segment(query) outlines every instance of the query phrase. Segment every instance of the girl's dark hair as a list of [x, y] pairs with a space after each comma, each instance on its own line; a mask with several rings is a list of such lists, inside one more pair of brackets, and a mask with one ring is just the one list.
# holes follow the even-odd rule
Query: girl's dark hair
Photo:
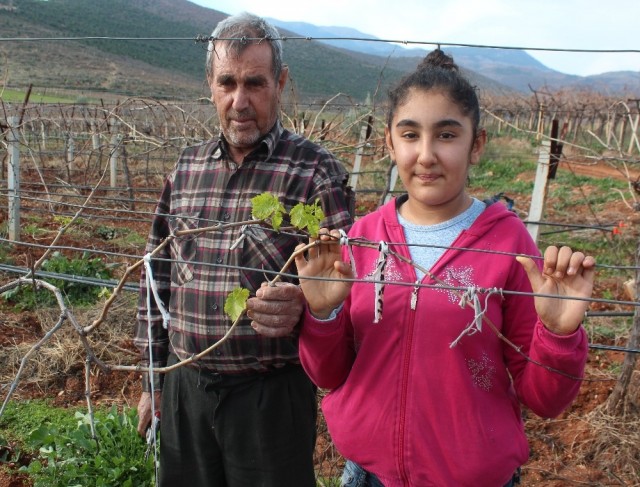
[[435, 49], [423, 59], [414, 72], [404, 77], [395, 88], [389, 91], [389, 107], [387, 119], [389, 129], [398, 106], [405, 102], [409, 91], [413, 88], [426, 91], [435, 90], [441, 91], [460, 107], [461, 111], [472, 118], [474, 137], [477, 132], [480, 120], [480, 114], [479, 103], [476, 90], [460, 72], [452, 57], [446, 54], [441, 49]]

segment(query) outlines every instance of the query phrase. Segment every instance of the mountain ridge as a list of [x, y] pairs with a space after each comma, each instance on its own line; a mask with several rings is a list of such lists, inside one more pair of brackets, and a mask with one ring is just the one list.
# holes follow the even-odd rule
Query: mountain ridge
[[[0, 8], [0, 36], [5, 38], [34, 37], [58, 39], [75, 37], [80, 40], [57, 40], [38, 42], [0, 42], [0, 77], [7, 86], [25, 87], [31, 84], [49, 89], [66, 89], [174, 99], [208, 99], [209, 95], [204, 70], [206, 43], [196, 42], [197, 36], [207, 36], [227, 14], [182, 0], [20, 0], [13, 9]], [[384, 42], [348, 41], [351, 49], [314, 40], [291, 40], [284, 40], [284, 56], [290, 68], [291, 82], [287, 89], [295, 101], [311, 101], [322, 103], [340, 93], [357, 103], [376, 97], [417, 65], [427, 50], [409, 49]], [[529, 86], [561, 86], [561, 82], [584, 83], [580, 78], [573, 79], [536, 65], [521, 53], [502, 53], [491, 58], [460, 48], [451, 48], [454, 58], [481, 91], [499, 94], [514, 94], [529, 91]], [[593, 80], [602, 90], [610, 90], [640, 76], [618, 74], [601, 75]], [[392, 54], [381, 55], [355, 51], [358, 42], [375, 47], [376, 51], [391, 49]], [[333, 35], [353, 33], [350, 37], [374, 38], [349, 28], [335, 27]], [[284, 38], [305, 35], [280, 27]], [[0, 7], [8, 5], [9, 0], [0, 0]], [[588, 83], [580, 89], [591, 89]], [[128, 39], [100, 39], [96, 37]]]
[[[562, 89], [593, 89], [597, 91], [623, 92], [628, 91], [640, 93], [640, 71], [615, 71], [587, 76], [582, 76], [565, 73], [549, 68], [522, 49], [482, 48], [444, 45], [442, 49], [453, 56], [455, 61], [461, 66], [521, 92], [528, 92], [532, 87]], [[331, 26], [319, 26], [305, 22], [291, 22], [270, 18], [271, 22], [278, 27], [296, 32], [300, 35], [319, 38], [319, 42], [364, 53], [385, 56], [395, 55], [399, 58], [423, 57], [432, 49], [408, 48], [402, 45], [385, 42], [375, 42], [379, 38], [349, 27]], [[329, 37], [368, 39], [371, 41], [356, 41], [344, 39], [328, 40]]]

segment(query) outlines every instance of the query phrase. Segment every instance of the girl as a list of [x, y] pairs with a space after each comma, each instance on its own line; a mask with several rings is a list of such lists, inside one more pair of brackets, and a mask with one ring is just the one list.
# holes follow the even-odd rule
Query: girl
[[[513, 255], [540, 255], [519, 217], [499, 203], [486, 205], [464, 191], [470, 166], [479, 162], [486, 140], [486, 133], [479, 129], [479, 104], [474, 88], [460, 74], [452, 59], [437, 49], [390, 94], [390, 109], [385, 132], [386, 142], [407, 193], [354, 223], [348, 239], [370, 242], [374, 246], [350, 245], [337, 231], [321, 232], [322, 245], [295, 259], [300, 277], [320, 277], [334, 280], [300, 279], [308, 303], [300, 338], [300, 355], [304, 368], [318, 386], [330, 390], [322, 405], [332, 439], [347, 462], [342, 481], [344, 486], [478, 486], [499, 487], [513, 485], [519, 468], [529, 457], [519, 402], [544, 418], [558, 415], [572, 402], [578, 391], [587, 355], [587, 339], [581, 324], [592, 290], [595, 260], [567, 247], [546, 249], [542, 271], [531, 258]], [[553, 299], [571, 295], [584, 300]]]

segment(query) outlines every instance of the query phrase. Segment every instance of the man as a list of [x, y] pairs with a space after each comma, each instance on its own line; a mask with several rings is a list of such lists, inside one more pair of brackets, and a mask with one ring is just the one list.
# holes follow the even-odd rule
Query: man
[[[141, 352], [143, 365], [149, 362], [149, 329], [154, 368], [174, 364], [202, 351], [220, 339], [232, 324], [222, 309], [229, 292], [239, 287], [248, 288], [254, 296], [247, 302], [248, 316], [224, 344], [191, 365], [183, 366], [165, 375], [154, 374], [155, 403], [161, 403], [160, 486], [293, 487], [315, 486], [313, 463], [316, 411], [315, 389], [298, 364], [297, 326], [303, 309], [303, 295], [293, 283], [265, 287], [265, 271], [279, 271], [298, 243], [296, 236], [249, 225], [244, 230], [212, 231], [173, 240], [166, 250], [151, 261], [153, 279], [170, 316], [167, 330], [151, 295], [149, 311], [144, 272], [135, 341]], [[278, 118], [280, 100], [288, 75], [277, 30], [263, 20], [247, 13], [222, 20], [212, 34], [205, 70], [222, 131], [219, 137], [203, 144], [185, 149], [164, 187], [153, 222], [147, 248], [148, 253], [176, 230], [251, 220], [251, 197], [268, 192], [276, 195], [288, 211], [298, 203], [312, 204], [319, 199], [326, 216], [322, 226], [344, 229], [352, 223], [353, 204], [345, 170], [328, 151], [284, 129]], [[143, 435], [151, 419], [151, 384], [146, 373], [139, 407], [139, 432]]]

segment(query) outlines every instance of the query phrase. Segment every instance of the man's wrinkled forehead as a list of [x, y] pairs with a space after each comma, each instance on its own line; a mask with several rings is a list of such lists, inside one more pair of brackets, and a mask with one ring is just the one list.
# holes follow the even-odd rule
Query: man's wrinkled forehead
[[262, 45], [268, 43], [269, 41], [265, 39], [245, 38], [235, 39], [227, 40], [223, 39], [211, 42], [209, 48], [212, 52], [212, 59], [215, 60], [219, 58], [223, 55], [232, 58], [238, 59], [243, 53], [246, 50], [252, 46]]

